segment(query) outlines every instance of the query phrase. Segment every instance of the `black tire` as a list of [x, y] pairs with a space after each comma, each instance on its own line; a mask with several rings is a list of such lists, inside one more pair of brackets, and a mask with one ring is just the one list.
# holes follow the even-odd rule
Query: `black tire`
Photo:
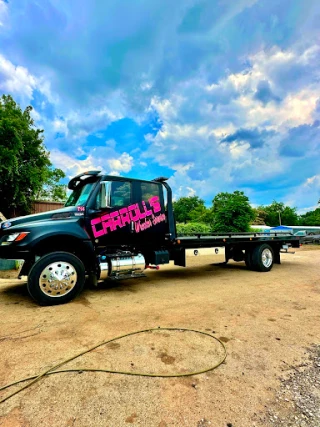
[[43, 256], [34, 264], [29, 274], [27, 285], [28, 291], [32, 298], [37, 301], [40, 305], [56, 305], [66, 303], [72, 300], [82, 291], [85, 280], [85, 269], [81, 260], [73, 254], [66, 252], [54, 252]]
[[252, 267], [252, 249], [248, 249], [246, 250], [245, 251], [245, 261], [246, 267], [250, 270], [254, 269]]
[[263, 272], [267, 272], [271, 270], [273, 266], [274, 262], [274, 252], [272, 248], [272, 247], [267, 244], [262, 244], [253, 248], [251, 262], [251, 268], [255, 271]]

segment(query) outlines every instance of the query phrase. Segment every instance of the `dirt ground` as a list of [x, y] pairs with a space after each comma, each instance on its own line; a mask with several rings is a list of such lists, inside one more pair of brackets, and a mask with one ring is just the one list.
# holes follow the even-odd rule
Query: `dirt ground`
[[[201, 375], [184, 378], [150, 378], [101, 373], [64, 373], [47, 377], [0, 405], [0, 426], [108, 426], [112, 427], [136, 425], [152, 427], [186, 426], [203, 427], [244, 427], [273, 425], [279, 417], [290, 417], [290, 425], [318, 426], [313, 412], [304, 425], [299, 417], [292, 417], [295, 407], [288, 397], [279, 403], [279, 393], [295, 372], [301, 375], [308, 365], [309, 350], [320, 343], [320, 247], [307, 246], [297, 250], [295, 255], [282, 254], [282, 265], [277, 265], [268, 273], [259, 273], [246, 270], [244, 263], [230, 263], [225, 267], [203, 264], [200, 259], [195, 259], [193, 266], [185, 269], [171, 265], [163, 267], [158, 271], [148, 271], [145, 278], [100, 284], [98, 289], [87, 289], [75, 300], [69, 304], [53, 307], [40, 307], [30, 299], [23, 281], [0, 280], [0, 387], [15, 380], [39, 373], [65, 359], [102, 341], [138, 330], [161, 327], [189, 328], [207, 332], [225, 342], [228, 354], [225, 363], [215, 370]], [[132, 336], [110, 344], [70, 363], [67, 367], [92, 367], [118, 370], [172, 373], [206, 368], [214, 364], [221, 354], [218, 344], [212, 338], [189, 332], [160, 331]], [[0, 391], [0, 399], [13, 390]], [[312, 393], [320, 393], [319, 387]]]

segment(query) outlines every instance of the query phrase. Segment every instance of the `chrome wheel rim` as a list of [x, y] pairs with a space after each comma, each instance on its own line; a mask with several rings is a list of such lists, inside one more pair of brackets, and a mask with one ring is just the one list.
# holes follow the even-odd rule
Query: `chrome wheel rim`
[[40, 288], [42, 292], [46, 295], [50, 297], [61, 297], [67, 294], [72, 291], [75, 286], [77, 282], [77, 273], [73, 265], [69, 263], [60, 261], [49, 264], [43, 271], [40, 276], [39, 283]]
[[262, 262], [264, 266], [264, 267], [269, 268], [271, 266], [273, 261], [273, 257], [272, 253], [270, 249], [264, 249], [262, 252]]

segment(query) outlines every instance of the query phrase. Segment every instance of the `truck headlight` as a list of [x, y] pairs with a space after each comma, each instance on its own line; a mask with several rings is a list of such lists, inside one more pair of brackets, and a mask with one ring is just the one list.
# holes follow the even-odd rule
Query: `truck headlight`
[[15, 232], [17, 233], [12, 233], [5, 236], [3, 238], [1, 245], [8, 245], [12, 243], [13, 242], [17, 242], [22, 240], [30, 233], [28, 232]]

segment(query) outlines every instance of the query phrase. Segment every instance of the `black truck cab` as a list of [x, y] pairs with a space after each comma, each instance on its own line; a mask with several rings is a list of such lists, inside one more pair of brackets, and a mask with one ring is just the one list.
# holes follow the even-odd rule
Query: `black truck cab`
[[148, 242], [161, 243], [168, 232], [168, 224], [166, 220], [165, 205], [163, 194], [163, 188], [161, 182], [153, 182], [109, 176], [94, 175], [95, 181], [92, 177], [89, 182], [77, 181], [72, 180], [70, 187], [74, 187], [73, 192], [65, 206], [76, 206], [78, 213], [83, 215], [85, 219], [85, 227], [91, 238], [101, 246], [137, 245]]

